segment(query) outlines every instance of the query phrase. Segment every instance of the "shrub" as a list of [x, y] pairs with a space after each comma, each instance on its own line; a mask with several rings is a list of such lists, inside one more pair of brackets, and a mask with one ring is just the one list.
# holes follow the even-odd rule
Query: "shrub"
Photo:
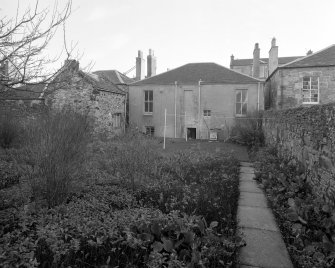
[[295, 267], [302, 267], [306, 268], [311, 267], [321, 268], [326, 267], [334, 267], [335, 263], [335, 207], [333, 203], [326, 202], [319, 197], [315, 196], [311, 187], [307, 180], [306, 174], [296, 159], [287, 156], [279, 157], [274, 154], [276, 151], [271, 148], [259, 151], [255, 158], [256, 179], [262, 184], [266, 192], [277, 219], [289, 252]]
[[88, 116], [77, 113], [69, 109], [64, 109], [57, 112], [49, 113], [42, 117], [26, 130], [27, 136], [27, 146], [20, 151], [20, 156], [16, 155], [15, 158], [18, 159], [29, 165], [24, 166], [28, 179], [31, 185], [33, 199], [45, 201], [48, 207], [52, 207], [65, 201], [81, 175], [81, 170], [85, 160], [85, 153], [90, 134], [90, 124]]
[[250, 148], [255, 147], [257, 148], [264, 145], [265, 139], [264, 134], [262, 128], [262, 113], [258, 112], [254, 112], [256, 113], [251, 113], [246, 117], [236, 119], [236, 124], [233, 128], [231, 134], [230, 140], [237, 143], [241, 144], [246, 145]]
[[110, 175], [115, 175], [134, 190], [137, 183], [142, 183], [150, 176], [158, 172], [157, 167], [160, 157], [155, 147], [157, 141], [135, 130], [129, 129], [123, 136], [115, 137], [114, 140], [108, 143], [102, 143], [98, 148], [94, 148], [95, 151], [92, 157], [99, 157], [100, 168], [107, 171]]
[[0, 118], [0, 147], [5, 148], [9, 148], [13, 146], [17, 141], [20, 135], [20, 133], [21, 129], [19, 125], [11, 115], [7, 114], [5, 116]]

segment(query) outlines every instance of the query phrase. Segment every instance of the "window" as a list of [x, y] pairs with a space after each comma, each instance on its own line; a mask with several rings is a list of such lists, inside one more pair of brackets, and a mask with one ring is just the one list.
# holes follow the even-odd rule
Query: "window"
[[203, 112], [203, 116], [206, 117], [210, 117], [211, 115], [211, 110], [204, 110]]
[[303, 77], [303, 82], [302, 93], [303, 103], [319, 103], [319, 77]]
[[153, 113], [153, 91], [151, 90], [145, 90], [144, 93], [145, 93], [144, 102], [144, 113], [150, 114]]
[[247, 91], [246, 89], [242, 89], [240, 90], [236, 90], [236, 116], [246, 116], [247, 114], [247, 101], [248, 97], [247, 95]]
[[149, 136], [154, 136], [154, 127], [152, 126], [146, 126], [145, 129], [145, 134]]
[[116, 113], [114, 114], [113, 115], [113, 122], [114, 120], [113, 124], [115, 128], [120, 128], [121, 126], [121, 113]]

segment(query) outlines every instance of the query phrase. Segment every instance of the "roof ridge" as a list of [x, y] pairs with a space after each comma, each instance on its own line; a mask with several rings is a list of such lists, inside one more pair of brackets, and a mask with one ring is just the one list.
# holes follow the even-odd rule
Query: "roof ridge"
[[299, 58], [288, 63], [284, 64], [279, 67], [283, 68], [281, 67], [286, 67], [291, 64], [294, 63], [301, 61], [307, 58], [309, 58], [322, 52], [334, 46], [335, 46], [335, 44], [333, 44], [329, 46], [316, 52], [309, 55], [307, 55], [301, 58]]
[[244, 76], [254, 79], [260, 82], [263, 82], [263, 80], [253, 77], [243, 73], [241, 73], [237, 71], [226, 67], [218, 64], [217, 63], [213, 63], [228, 70], [238, 74]]
[[187, 65], [190, 64], [190, 63], [186, 64], [185, 64], [181, 66], [171, 69], [169, 69], [169, 70], [159, 74], [157, 74], [153, 76], [148, 77], [141, 80], [135, 81], [132, 83], [130, 83], [130, 85], [134, 85], [139, 82], [146, 81], [152, 78], [160, 76], [175, 70]]

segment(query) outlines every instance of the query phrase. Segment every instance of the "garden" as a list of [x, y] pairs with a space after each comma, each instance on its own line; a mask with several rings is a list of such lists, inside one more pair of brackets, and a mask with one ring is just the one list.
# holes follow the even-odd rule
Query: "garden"
[[313, 190], [307, 180], [307, 174], [299, 162], [291, 156], [283, 154], [279, 156], [278, 151], [274, 148], [263, 148], [254, 154], [256, 179], [259, 182], [266, 194], [270, 205], [274, 213], [292, 261], [295, 267], [300, 268], [316, 268], [335, 267], [335, 211], [334, 200], [327, 200], [315, 195]]
[[128, 131], [124, 136], [111, 139], [100, 138], [90, 135], [92, 123], [88, 117], [71, 111], [64, 111], [56, 113], [50, 113], [25, 125], [19, 124], [9, 116], [0, 123], [0, 262], [3, 267], [236, 267], [238, 249], [245, 244], [236, 233], [236, 213], [239, 194], [238, 187], [239, 161], [231, 155], [223, 152], [212, 153], [187, 150], [165, 153], [160, 148], [160, 141], [143, 135], [134, 131]]

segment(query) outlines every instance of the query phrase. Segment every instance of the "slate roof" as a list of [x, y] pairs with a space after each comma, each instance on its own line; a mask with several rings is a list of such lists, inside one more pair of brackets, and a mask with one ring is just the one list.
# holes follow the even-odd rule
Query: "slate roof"
[[83, 76], [95, 89], [110, 92], [120, 94], [125, 94], [125, 89], [124, 91], [123, 87], [111, 82], [107, 78], [94, 73], [87, 73], [80, 71], [79, 70], [79, 74]]
[[[253, 59], [234, 59], [233, 63], [231, 64], [234, 66], [245, 66], [252, 65], [253, 63]], [[278, 63], [279, 65], [283, 65], [298, 59], [301, 58], [305, 57], [303, 56], [294, 56], [290, 57], [279, 57], [278, 59]], [[266, 64], [268, 64], [268, 58], [260, 58], [261, 63]]]
[[25, 85], [15, 88], [8, 88], [4, 91], [1, 92], [0, 99], [11, 100], [32, 100], [39, 99], [41, 98], [41, 94], [45, 88], [46, 84], [38, 84], [34, 85], [33, 84], [29, 85]]
[[278, 67], [282, 68], [295, 68], [314, 67], [335, 66], [335, 44], [324, 49], [296, 60], [285, 65], [281, 66]]
[[144, 79], [130, 84], [135, 86], [140, 85], [166, 85], [173, 84], [177, 81], [178, 84], [198, 84], [199, 80], [205, 83], [222, 84], [239, 84], [257, 83], [263, 81], [258, 79], [248, 76], [214, 63], [208, 62], [210, 63], [190, 63], [174, 69], [149, 78]]
[[116, 70], [99, 70], [92, 73], [99, 75], [99, 76], [104, 78], [115, 84], [129, 84], [135, 82], [135, 80], [130, 78]]

